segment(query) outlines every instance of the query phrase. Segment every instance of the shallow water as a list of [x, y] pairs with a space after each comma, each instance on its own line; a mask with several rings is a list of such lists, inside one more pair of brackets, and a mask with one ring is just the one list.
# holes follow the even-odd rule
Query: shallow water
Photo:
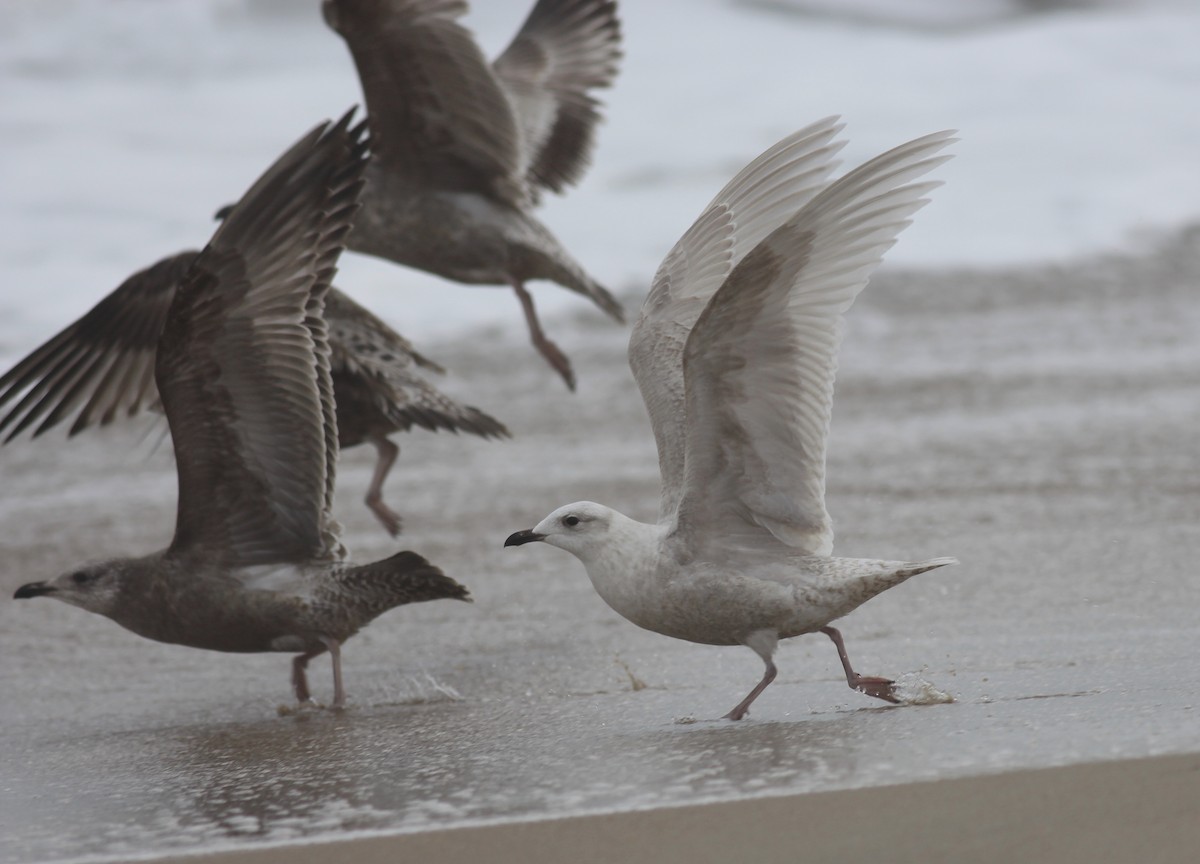
[[[1195, 429], [1200, 427], [1200, 302], [1200, 232], [1186, 233], [1154, 254], [1040, 270], [881, 274], [851, 313], [835, 405], [829, 465], [829, 500], [840, 554], [897, 557], [958, 556], [962, 564], [923, 575], [873, 600], [840, 623], [852, 658], [863, 673], [914, 676], [955, 697], [953, 704], [891, 707], [848, 691], [829, 640], [811, 635], [782, 645], [779, 677], [741, 724], [716, 721], [757, 681], [762, 666], [750, 651], [683, 644], [638, 630], [604, 607], [573, 558], [548, 547], [501, 548], [504, 537], [571, 499], [594, 498], [646, 519], [657, 505], [655, 448], [623, 356], [626, 332], [589, 311], [553, 324], [581, 370], [580, 394], [568, 395], [524, 344], [485, 337], [429, 348], [456, 373], [448, 385], [509, 424], [516, 437], [507, 443], [422, 434], [407, 436], [387, 494], [407, 521], [402, 544], [390, 542], [358, 501], [370, 476], [371, 454], [361, 448], [344, 454], [338, 506], [356, 559], [367, 560], [411, 545], [471, 587], [475, 604], [439, 603], [395, 609], [348, 643], [344, 656], [351, 710], [290, 712], [286, 655], [221, 655], [147, 642], [102, 619], [50, 601], [0, 603], [0, 861], [100, 858], [620, 809], [779, 793], [854, 787], [1200, 749], [1196, 560], [1200, 547], [1200, 489]], [[90, 557], [149, 551], [170, 538], [175, 492], [169, 449], [134, 424], [63, 443], [59, 435], [2, 450], [0, 588], [47, 577]], [[331, 691], [327, 663], [316, 661], [310, 678], [318, 697]]]

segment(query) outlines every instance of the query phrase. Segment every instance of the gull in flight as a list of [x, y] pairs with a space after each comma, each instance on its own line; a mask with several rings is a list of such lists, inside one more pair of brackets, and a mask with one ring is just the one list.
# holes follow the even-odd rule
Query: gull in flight
[[[145, 408], [162, 411], [154, 377], [156, 349], [178, 287], [200, 254], [193, 250], [172, 255], [130, 276], [84, 315], [34, 350], [0, 378], [0, 407], [22, 395], [0, 421], [5, 444], [30, 428], [35, 438], [76, 414], [67, 435], [71, 436], [95, 425], [106, 426], [119, 415], [134, 416]], [[400, 451], [388, 435], [417, 426], [432, 431], [447, 430], [485, 437], [509, 437], [504, 425], [479, 409], [459, 403], [436, 388], [422, 373], [445, 371], [379, 318], [332, 286], [324, 300], [340, 449], [371, 442], [378, 458], [364, 502], [393, 537], [400, 532], [402, 518], [383, 501], [382, 487]]]
[[345, 706], [339, 647], [368, 622], [399, 604], [444, 598], [468, 599], [467, 590], [411, 550], [365, 565], [351, 565], [331, 511], [338, 443], [323, 304], [357, 205], [366, 153], [365, 123], [350, 129], [349, 113], [339, 123], [318, 126], [283, 155], [252, 186], [182, 278], [170, 305], [154, 357], [155, 381], [172, 435], [179, 483], [176, 529], [169, 548], [142, 557], [107, 560], [78, 567], [51, 581], [25, 584], [14, 593], [17, 599], [48, 596], [105, 616], [138, 635], [159, 641], [228, 652], [299, 651], [293, 662], [293, 689], [301, 703], [311, 700], [305, 672], [309, 659], [328, 651], [333, 665], [334, 707]]
[[953, 140], [950, 132], [935, 133], [898, 146], [830, 183], [842, 126], [830, 117], [793, 134], [759, 156], [726, 185], [667, 256], [657, 273], [631, 337], [628, 358], [653, 424], [663, 484], [658, 523], [641, 523], [594, 502], [579, 502], [558, 508], [533, 528], [510, 535], [506, 547], [540, 540], [577, 555], [599, 595], [618, 613], [643, 628], [700, 644], [747, 645], [767, 666], [761, 682], [725, 716], [739, 720], [776, 675], [773, 657], [779, 639], [820, 631], [834, 640], [850, 688], [887, 701], [899, 702], [892, 680], [855, 673], [838, 630], [828, 625], [876, 595], [916, 574], [957, 562], [951, 557], [912, 562], [832, 557], [833, 531], [825, 505], [825, 461], [836, 364], [844, 314], [935, 183], [914, 181], [950, 157], [938, 153]]
[[324, 19], [346, 42], [354, 60], [368, 108], [372, 144], [361, 208], [346, 247], [467, 284], [512, 286], [521, 304], [533, 345], [573, 390], [577, 379], [567, 356], [543, 333], [526, 281], [546, 279], [587, 297], [617, 321], [624, 321], [621, 306], [612, 294], [590, 277], [532, 212], [543, 190], [561, 192], [581, 178], [589, 164], [600, 107], [591, 91], [611, 86], [620, 56], [620, 29], [615, 0], [539, 0], [508, 47], [490, 65], [469, 31], [456, 22], [468, 9], [463, 0], [324, 0]]

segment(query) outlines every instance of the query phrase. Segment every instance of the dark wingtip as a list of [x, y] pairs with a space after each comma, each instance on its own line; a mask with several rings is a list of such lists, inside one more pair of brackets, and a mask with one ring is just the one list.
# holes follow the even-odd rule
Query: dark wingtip
[[13, 595], [13, 599], [27, 599], [52, 593], [57, 590], [45, 582], [33, 582], [20, 586]]
[[512, 534], [504, 541], [504, 547], [517, 546], [532, 542], [541, 541], [545, 539], [545, 535], [537, 533], [531, 529], [526, 529]]

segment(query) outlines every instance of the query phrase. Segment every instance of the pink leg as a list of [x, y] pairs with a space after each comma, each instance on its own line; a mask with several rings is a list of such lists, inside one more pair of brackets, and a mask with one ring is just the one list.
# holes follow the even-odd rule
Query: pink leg
[[750, 706], [754, 701], [776, 677], [777, 670], [770, 657], [763, 657], [766, 667], [763, 678], [745, 698], [722, 719], [739, 720], [746, 715]]
[[772, 659], [778, 643], [778, 634], [776, 630], [766, 629], [749, 632], [741, 641], [762, 659], [766, 667], [763, 677], [753, 690], [733, 709], [723, 719], [740, 720], [746, 715], [750, 706], [755, 700], [776, 677], [777, 671]]
[[870, 696], [899, 705], [900, 700], [894, 695], [893, 681], [885, 678], [861, 676], [852, 669], [840, 632], [832, 627], [825, 627], [820, 630], [834, 642], [844, 669], [849, 687]]
[[531, 296], [520, 281], [514, 279], [511, 283], [521, 303], [528, 325], [532, 343], [547, 361], [562, 377], [570, 390], [575, 391], [576, 379], [569, 360], [557, 346], [545, 336], [537, 316]]
[[380, 436], [369, 439], [376, 448], [378, 454], [376, 466], [365, 499], [365, 503], [392, 536], [396, 536], [401, 532], [401, 517], [388, 507], [382, 498], [382, 486], [399, 453], [399, 447], [385, 437]]
[[307, 663], [316, 653], [307, 653], [294, 657], [293, 664], [292, 683], [297, 700], [302, 704], [313, 702], [307, 683], [306, 672]]
[[340, 659], [340, 645], [338, 641], [328, 637], [320, 637], [331, 655], [334, 686], [334, 700], [331, 707], [338, 710], [345, 708], [346, 698], [343, 683]]

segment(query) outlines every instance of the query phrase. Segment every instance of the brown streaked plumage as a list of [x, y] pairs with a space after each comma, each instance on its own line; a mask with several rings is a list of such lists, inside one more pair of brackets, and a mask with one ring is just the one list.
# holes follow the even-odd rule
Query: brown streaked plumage
[[540, 0], [506, 50], [490, 66], [470, 33], [456, 22], [468, 9], [462, 0], [324, 0], [323, 11], [328, 24], [346, 40], [356, 65], [368, 107], [373, 143], [360, 212], [347, 247], [468, 284], [510, 284], [520, 300], [535, 347], [573, 390], [576, 379], [568, 358], [543, 332], [525, 282], [545, 278], [587, 297], [616, 320], [624, 321], [620, 304], [575, 261], [532, 212], [542, 189], [560, 192], [580, 179], [589, 162], [600, 106], [590, 92], [612, 85], [620, 55], [620, 32], [615, 0]]
[[344, 294], [331, 290], [326, 302], [325, 313], [329, 328], [333, 383], [337, 406], [338, 437], [343, 448], [370, 442], [377, 451], [376, 467], [364, 501], [391, 534], [399, 534], [402, 520], [382, 499], [382, 485], [400, 450], [388, 437], [392, 432], [405, 431], [415, 426], [432, 431], [464, 432], [486, 438], [509, 437], [506, 427], [488, 414], [455, 401], [435, 388], [417, 372], [418, 368], [440, 373], [442, 368], [416, 351], [411, 344], [377, 317]]
[[250, 189], [183, 276], [170, 304], [154, 356], [155, 381], [172, 434], [180, 486], [175, 536], [167, 549], [142, 557], [102, 561], [69, 571], [53, 581], [28, 583], [17, 590], [16, 599], [49, 596], [105, 616], [147, 639], [231, 652], [296, 651], [292, 683], [298, 700], [309, 699], [305, 668], [309, 658], [329, 650], [333, 663], [335, 708], [345, 703], [339, 646], [380, 613], [403, 603], [444, 598], [468, 599], [467, 590], [413, 551], [358, 567], [349, 562], [331, 511], [338, 447], [328, 340], [322, 306], [357, 205], [366, 150], [364, 125], [349, 129], [350, 114], [335, 125], [321, 124], [280, 157]]
[[[0, 420], [0, 432], [7, 432], [4, 444], [29, 429], [34, 438], [74, 416], [68, 435], [72, 436], [94, 425], [107, 425], [120, 416], [132, 416], [147, 408], [161, 411], [154, 379], [154, 354], [177, 288], [200, 253], [185, 250], [132, 275], [92, 309], [35, 350], [0, 377], [0, 406], [21, 397]], [[366, 309], [332, 287], [325, 304], [340, 444], [343, 449], [368, 442], [375, 446], [379, 458], [364, 501], [393, 537], [400, 531], [401, 519], [382, 499], [382, 486], [400, 450], [387, 436], [414, 427], [467, 433], [487, 438], [509, 436], [503, 424], [482, 411], [451, 399], [426, 380], [421, 371], [443, 373], [443, 368], [417, 352], [407, 340]]]

